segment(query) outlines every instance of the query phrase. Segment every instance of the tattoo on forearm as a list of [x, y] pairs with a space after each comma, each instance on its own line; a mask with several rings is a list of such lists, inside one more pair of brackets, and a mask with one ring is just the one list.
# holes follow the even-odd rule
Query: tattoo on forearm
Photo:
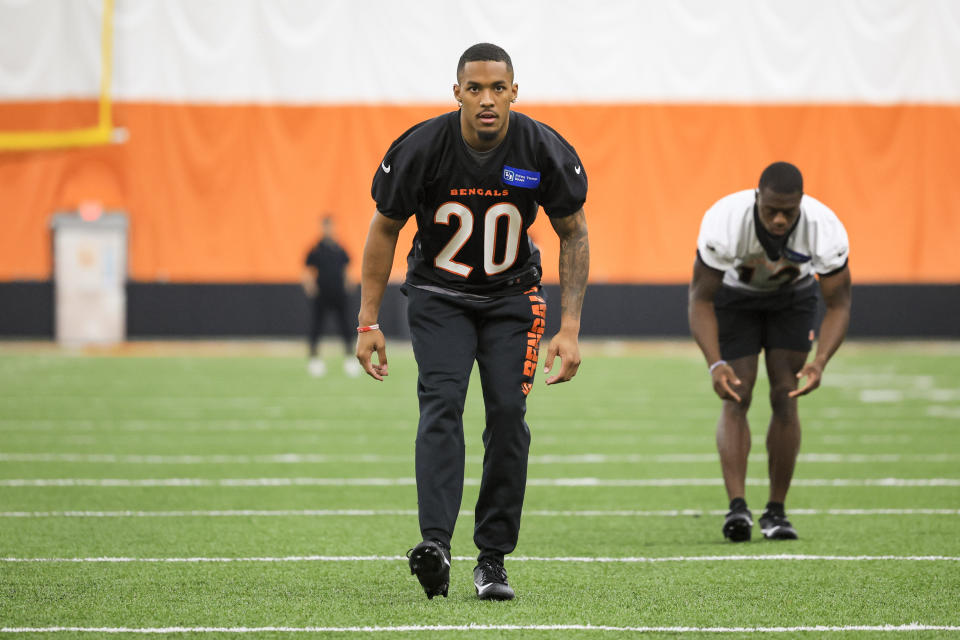
[[572, 220], [567, 233], [561, 236], [559, 260], [559, 275], [561, 287], [561, 316], [572, 315], [579, 317], [585, 293], [589, 271], [589, 244], [587, 230], [582, 213], [570, 217], [579, 218]]

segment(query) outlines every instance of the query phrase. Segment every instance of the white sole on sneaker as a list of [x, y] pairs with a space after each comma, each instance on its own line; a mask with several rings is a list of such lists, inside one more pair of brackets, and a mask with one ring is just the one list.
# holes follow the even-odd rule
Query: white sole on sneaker
[[507, 585], [492, 583], [481, 586], [475, 583], [475, 588], [477, 593], [477, 597], [482, 600], [496, 600], [501, 601], [514, 599], [515, 595], [514, 590]]
[[786, 527], [778, 525], [773, 527], [762, 529], [762, 533], [766, 539], [781, 540], [787, 540], [798, 539], [798, 536], [795, 530], [791, 527]]

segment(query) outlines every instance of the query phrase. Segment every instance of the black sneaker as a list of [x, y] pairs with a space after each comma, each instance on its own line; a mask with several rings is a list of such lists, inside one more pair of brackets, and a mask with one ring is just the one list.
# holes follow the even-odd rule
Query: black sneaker
[[474, 582], [478, 598], [482, 600], [511, 600], [515, 598], [515, 592], [509, 585], [507, 581], [507, 575], [503, 565], [491, 560], [483, 560], [474, 568]]
[[798, 535], [796, 531], [783, 513], [773, 513], [765, 510], [759, 521], [761, 529], [765, 538], [773, 540], [791, 540], [798, 539]]
[[731, 511], [726, 515], [722, 530], [724, 537], [734, 542], [738, 542], [749, 541], [751, 537], [751, 532], [753, 524], [752, 515], [749, 509], [745, 508]]
[[435, 596], [440, 595], [447, 597], [448, 593], [450, 566], [450, 550], [433, 541], [423, 541], [407, 552], [411, 574], [416, 575], [428, 598], [431, 599]]

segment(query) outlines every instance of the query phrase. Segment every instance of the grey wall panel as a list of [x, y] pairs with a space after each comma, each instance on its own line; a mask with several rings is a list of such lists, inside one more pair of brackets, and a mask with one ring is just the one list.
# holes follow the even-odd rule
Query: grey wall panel
[[[298, 284], [164, 284], [135, 282], [127, 284], [127, 330], [130, 338], [173, 337], [294, 337], [306, 335], [308, 304]], [[934, 285], [855, 285], [850, 337], [900, 337], [960, 338], [960, 284]], [[687, 337], [686, 285], [596, 285], [589, 287], [580, 326], [582, 335], [600, 337]], [[53, 285], [49, 282], [0, 282], [0, 336], [18, 338], [53, 338]], [[380, 321], [387, 335], [407, 338], [406, 301], [398, 286], [390, 285], [384, 298]], [[559, 286], [546, 286], [549, 334], [559, 326], [560, 306]], [[355, 293], [352, 300], [354, 310], [359, 307], [359, 296]], [[328, 319], [328, 332], [334, 332]]]

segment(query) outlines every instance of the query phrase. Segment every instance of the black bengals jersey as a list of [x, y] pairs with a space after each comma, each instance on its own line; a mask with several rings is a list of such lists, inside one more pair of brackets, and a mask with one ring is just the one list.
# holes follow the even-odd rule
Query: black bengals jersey
[[469, 152], [461, 135], [459, 110], [425, 121], [411, 128], [391, 145], [373, 179], [372, 195], [381, 214], [402, 221], [416, 214], [418, 230], [408, 257], [407, 283], [416, 286], [430, 285], [478, 295], [496, 296], [513, 294], [538, 283], [541, 271], [539, 252], [526, 234], [541, 205], [549, 217], [566, 217], [582, 209], [587, 193], [587, 175], [574, 148], [550, 127], [517, 112], [511, 112], [507, 136], [481, 165]]

